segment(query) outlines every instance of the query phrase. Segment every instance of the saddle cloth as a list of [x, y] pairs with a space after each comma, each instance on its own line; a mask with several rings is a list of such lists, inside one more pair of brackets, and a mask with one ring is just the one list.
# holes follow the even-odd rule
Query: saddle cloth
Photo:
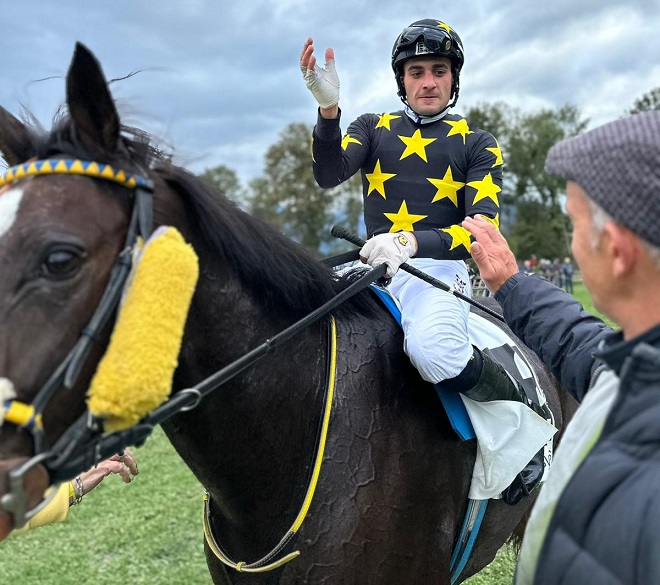
[[[557, 430], [552, 423], [548, 422], [522, 403], [507, 401], [476, 402], [460, 394], [436, 387], [453, 428], [462, 440], [477, 438], [477, 454], [468, 498], [477, 500], [484, 499], [500, 498], [502, 492], [540, 449], [544, 448], [544, 476], [552, 461], [552, 438]], [[523, 385], [528, 397], [542, 405], [546, 403], [546, 398], [530, 365], [515, 341], [504, 331], [478, 314], [471, 311], [468, 322], [468, 331], [471, 343], [480, 349], [489, 349], [492, 356], [515, 378]], [[390, 311], [397, 322], [401, 324], [401, 314], [397, 303], [386, 288], [372, 284], [372, 289]]]

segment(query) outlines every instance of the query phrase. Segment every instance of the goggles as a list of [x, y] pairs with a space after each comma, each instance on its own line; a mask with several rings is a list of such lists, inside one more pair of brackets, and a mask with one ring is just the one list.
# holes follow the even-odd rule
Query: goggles
[[401, 34], [395, 49], [396, 54], [416, 44], [416, 54], [437, 53], [449, 53], [454, 41], [447, 31], [439, 28], [434, 29], [416, 26], [406, 28]]

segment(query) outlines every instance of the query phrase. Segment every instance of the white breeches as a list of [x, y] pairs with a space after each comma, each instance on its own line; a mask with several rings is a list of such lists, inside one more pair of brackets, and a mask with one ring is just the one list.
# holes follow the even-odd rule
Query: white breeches
[[[388, 288], [397, 301], [402, 315], [402, 325], [404, 333], [404, 350], [424, 379], [432, 383], [437, 383], [456, 376], [463, 370], [473, 352], [468, 336], [468, 324], [469, 305], [447, 292], [437, 288], [400, 269], [390, 283]], [[462, 261], [439, 260], [424, 258], [414, 258], [407, 263], [443, 282], [458, 292], [471, 297], [471, 288], [466, 264]]]

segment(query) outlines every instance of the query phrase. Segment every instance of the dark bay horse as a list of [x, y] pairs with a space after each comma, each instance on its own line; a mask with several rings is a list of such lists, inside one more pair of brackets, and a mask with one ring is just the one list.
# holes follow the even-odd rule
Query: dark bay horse
[[[474, 441], [460, 442], [451, 429], [433, 388], [421, 380], [403, 353], [401, 331], [384, 308], [370, 301], [367, 291], [334, 311], [337, 331], [336, 385], [324, 456], [314, 497], [294, 543], [301, 556], [272, 572], [254, 575], [225, 567], [207, 547], [208, 564], [214, 583], [450, 583], [450, 557], [464, 516], [475, 451]], [[153, 224], [175, 226], [199, 256], [200, 276], [189, 312], [173, 385], [174, 391], [192, 387], [331, 299], [348, 285], [300, 247], [253, 218], [152, 147], [145, 133], [122, 127], [99, 63], [85, 47], [77, 45], [67, 77], [67, 115], [56, 121], [50, 132], [40, 132], [0, 108], [0, 149], [10, 167], [31, 160], [83, 159], [109, 165], [153, 180]], [[169, 440], [210, 495], [210, 528], [231, 558], [250, 561], [264, 557], [286, 534], [301, 508], [313, 467], [327, 384], [328, 318], [319, 320], [204, 398], [196, 408], [177, 414], [162, 424]], [[30, 405], [79, 339], [101, 301], [112, 268], [125, 245], [135, 191], [101, 178], [64, 173], [17, 179], [0, 192], [0, 383], [11, 381], [18, 401]], [[45, 444], [51, 447], [85, 411], [85, 392], [110, 338], [112, 319], [95, 336], [91, 351], [70, 388], [56, 387], [42, 414]], [[512, 507], [495, 500], [490, 504], [474, 550], [460, 581], [487, 565], [528, 512], [532, 497]], [[0, 498], [10, 490], [8, 473], [34, 456], [35, 446], [28, 428], [5, 422], [0, 428]], [[44, 467], [36, 464], [22, 480], [27, 508], [36, 506], [50, 480]], [[569, 413], [552, 379], [531, 356], [559, 429]], [[12, 529], [12, 517], [0, 513], [0, 540]]]

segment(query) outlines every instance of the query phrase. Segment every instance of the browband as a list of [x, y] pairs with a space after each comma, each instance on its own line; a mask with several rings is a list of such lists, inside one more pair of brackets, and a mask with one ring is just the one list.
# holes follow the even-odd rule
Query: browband
[[130, 189], [140, 188], [153, 192], [153, 180], [141, 176], [128, 173], [123, 170], [117, 170], [110, 165], [96, 162], [77, 159], [46, 159], [28, 162], [9, 168], [0, 178], [0, 188], [10, 184], [20, 179], [35, 176], [57, 174], [80, 175], [112, 181]]

